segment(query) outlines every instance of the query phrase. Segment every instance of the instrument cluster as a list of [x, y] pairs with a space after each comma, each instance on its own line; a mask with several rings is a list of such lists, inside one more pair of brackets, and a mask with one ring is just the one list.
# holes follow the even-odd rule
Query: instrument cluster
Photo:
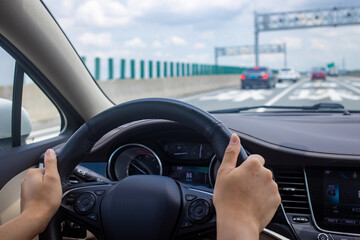
[[152, 148], [140, 143], [131, 143], [120, 146], [114, 151], [109, 158], [107, 172], [110, 179], [116, 181], [132, 175], [161, 175], [170, 177], [181, 182], [193, 185], [198, 185], [208, 187], [213, 187], [215, 176], [217, 169], [220, 164], [216, 158], [208, 143], [200, 142], [177, 141], [166, 140], [168, 141], [159, 141], [155, 148], [153, 145]]

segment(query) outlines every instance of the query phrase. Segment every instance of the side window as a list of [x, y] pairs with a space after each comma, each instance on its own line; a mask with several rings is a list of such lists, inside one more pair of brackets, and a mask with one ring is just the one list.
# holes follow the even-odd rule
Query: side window
[[[26, 143], [28, 144], [51, 138], [59, 135], [61, 125], [61, 121], [59, 113], [57, 109], [53, 104], [47, 97], [36, 85], [26, 73], [25, 75], [23, 87], [22, 104], [23, 109], [25, 109], [29, 116], [31, 123], [32, 128], [30, 134], [26, 139]], [[23, 117], [22, 121], [26, 120]]]
[[61, 122], [59, 113], [57, 109], [53, 104], [24, 71], [21, 66], [4, 49], [0, 47], [0, 133], [0, 151], [21, 145], [29, 144], [51, 138], [58, 135], [60, 131]]

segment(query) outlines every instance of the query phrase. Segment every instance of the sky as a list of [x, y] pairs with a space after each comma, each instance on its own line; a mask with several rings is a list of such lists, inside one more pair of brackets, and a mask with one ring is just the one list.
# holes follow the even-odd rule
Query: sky
[[[360, 6], [360, 2], [356, 0], [76, 0], [42, 0], [63, 29], [79, 54], [86, 57], [89, 70], [93, 73], [95, 57], [102, 57], [102, 68], [106, 68], [106, 58], [114, 58], [114, 65], [118, 66], [120, 58], [143, 60], [177, 61], [193, 63], [214, 64], [214, 47], [221, 47], [254, 44], [254, 12], [264, 13], [279, 12], [346, 6]], [[316, 66], [324, 66], [330, 62], [334, 62], [341, 70], [344, 64], [346, 69], [360, 69], [358, 57], [360, 53], [360, 25], [342, 27], [329, 27], [298, 30], [263, 32], [259, 35], [260, 44], [287, 43], [288, 65], [304, 72]], [[219, 65], [244, 66], [254, 66], [254, 55], [242, 55], [244, 56], [223, 57], [219, 58]], [[283, 66], [284, 54], [265, 54], [260, 56], [260, 65], [277, 69]], [[115, 76], [119, 75], [119, 69], [115, 66]]]

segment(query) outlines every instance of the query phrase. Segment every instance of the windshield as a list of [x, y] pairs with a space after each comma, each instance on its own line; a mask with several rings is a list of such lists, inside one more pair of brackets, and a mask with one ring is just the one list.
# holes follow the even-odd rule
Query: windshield
[[[57, 1], [43, 0], [76, 49], [92, 75], [107, 96], [116, 104], [133, 99], [149, 97], [162, 97], [179, 99], [209, 111], [238, 107], [245, 107], [261, 105], [272, 106], [311, 106], [318, 103], [341, 103], [348, 110], [360, 110], [360, 67], [358, 57], [360, 50], [359, 2], [351, 0], [335, 1], [286, 1], [276, 0], [238, 1], [216, 0], [209, 1], [195, 0], [109, 0]], [[250, 73], [264, 70], [269, 67], [269, 72], [255, 76]], [[280, 72], [293, 71], [300, 74], [279, 74]]]

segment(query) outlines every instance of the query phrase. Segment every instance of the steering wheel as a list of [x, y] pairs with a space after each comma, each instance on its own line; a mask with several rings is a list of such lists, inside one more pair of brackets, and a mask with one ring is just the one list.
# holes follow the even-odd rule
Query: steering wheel
[[[128, 177], [118, 182], [96, 183], [87, 183], [72, 185], [68, 184], [67, 178], [76, 166], [85, 159], [96, 142], [105, 134], [111, 130], [123, 124], [145, 119], [164, 119], [177, 122], [195, 130], [209, 141], [211, 146], [217, 157], [221, 161], [230, 138], [231, 133], [225, 125], [208, 113], [189, 104], [175, 100], [167, 99], [150, 98], [131, 101], [117, 105], [99, 114], [81, 126], [67, 141], [57, 156], [60, 176], [64, 193], [59, 211], [51, 221], [45, 231], [40, 235], [40, 239], [61, 239], [61, 234], [59, 221], [61, 214], [83, 224], [99, 239], [152, 239], [163, 240], [172, 239], [187, 234], [197, 233], [216, 226], [215, 212], [212, 201], [212, 189], [192, 186], [179, 182], [168, 177], [151, 175], [143, 176], [137, 175]], [[248, 157], [242, 146], [237, 163], [240, 164]]]

